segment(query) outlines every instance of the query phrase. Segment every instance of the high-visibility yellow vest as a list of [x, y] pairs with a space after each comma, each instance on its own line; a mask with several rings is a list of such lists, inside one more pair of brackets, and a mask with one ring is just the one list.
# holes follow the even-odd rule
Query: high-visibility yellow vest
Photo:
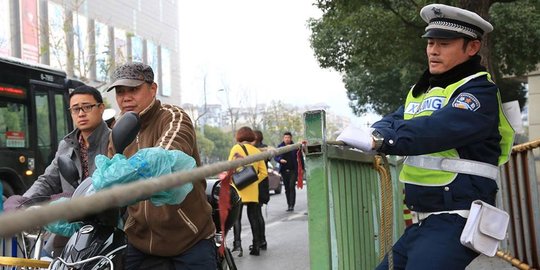
[[[480, 72], [467, 77], [455, 83], [449, 85], [445, 88], [435, 87], [428, 92], [414, 98], [410, 90], [405, 103], [404, 119], [409, 120], [416, 117], [424, 116], [429, 117], [433, 112], [446, 106], [454, 92], [461, 86], [471, 80], [485, 75], [490, 82], [491, 80], [489, 73], [485, 72]], [[401, 182], [425, 186], [443, 186], [452, 182], [460, 171], [449, 171], [442, 169], [430, 169], [420, 166], [415, 166], [407, 165], [405, 161], [399, 177]], [[501, 139], [500, 143], [501, 153], [498, 160], [498, 165], [501, 165], [508, 161], [513, 142], [514, 132], [503, 111], [499, 92], [497, 91], [499, 118], [498, 128], [501, 135]], [[468, 161], [460, 158], [456, 149], [450, 149], [450, 150], [419, 156], [420, 160], [424, 156], [428, 159], [434, 160], [448, 158], [446, 161], [458, 160], [461, 161]], [[489, 166], [493, 165], [481, 162]], [[478, 161], [470, 161], [478, 163]]]

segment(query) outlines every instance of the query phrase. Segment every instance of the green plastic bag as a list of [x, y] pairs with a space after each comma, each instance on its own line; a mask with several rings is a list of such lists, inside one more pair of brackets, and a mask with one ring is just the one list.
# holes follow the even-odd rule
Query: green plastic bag
[[[82, 222], [76, 222], [70, 223], [66, 221], [68, 220], [57, 220], [57, 221], [47, 224], [45, 227], [46, 230], [52, 233], [60, 235], [67, 237], [69, 237], [79, 230], [82, 226]], [[69, 200], [70, 198], [63, 197], [51, 202], [51, 204], [57, 203]]]

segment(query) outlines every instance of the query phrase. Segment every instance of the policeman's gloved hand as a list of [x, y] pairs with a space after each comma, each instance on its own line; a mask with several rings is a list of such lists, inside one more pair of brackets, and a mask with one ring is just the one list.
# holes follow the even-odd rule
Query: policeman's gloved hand
[[16, 210], [22, 207], [25, 202], [29, 200], [29, 198], [21, 196], [22, 195], [11, 195], [4, 203], [4, 210], [7, 212]]
[[338, 141], [341, 141], [348, 145], [356, 148], [365, 152], [372, 152], [373, 142], [372, 134], [373, 128], [365, 128], [359, 127], [349, 126], [342, 131], [342, 132], [337, 138]]

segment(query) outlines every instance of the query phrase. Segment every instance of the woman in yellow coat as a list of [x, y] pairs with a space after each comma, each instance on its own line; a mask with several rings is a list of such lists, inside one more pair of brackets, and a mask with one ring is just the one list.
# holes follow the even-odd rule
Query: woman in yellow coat
[[[259, 195], [259, 190], [258, 186], [261, 181], [267, 177], [267, 170], [264, 159], [251, 164], [257, 172], [258, 180], [241, 190], [239, 190], [243, 205], [246, 205], [248, 218], [250, 223], [253, 237], [253, 243], [250, 249], [250, 255], [259, 255], [261, 246], [265, 249], [266, 247], [266, 243], [262, 243], [262, 229], [263, 224], [261, 224], [262, 214], [258, 201]], [[247, 127], [242, 127], [237, 132], [235, 137], [237, 142], [230, 151], [229, 160], [231, 160], [247, 156], [242, 146], [244, 146], [248, 155], [254, 155], [262, 152], [251, 144], [255, 141], [255, 134], [251, 128]], [[237, 221], [234, 225], [234, 237], [233, 252], [238, 252], [238, 256], [242, 256], [242, 251], [240, 235], [241, 233], [241, 222], [242, 210], [241, 208], [239, 217]]]

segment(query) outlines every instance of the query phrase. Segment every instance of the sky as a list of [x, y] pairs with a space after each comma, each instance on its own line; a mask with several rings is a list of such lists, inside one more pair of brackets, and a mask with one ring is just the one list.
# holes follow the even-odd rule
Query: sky
[[[299, 106], [324, 103], [330, 106], [329, 112], [351, 118], [353, 122], [364, 121], [365, 117], [360, 118], [353, 115], [340, 74], [333, 70], [319, 68], [309, 41], [310, 31], [306, 23], [310, 17], [319, 18], [322, 13], [312, 4], [315, 0], [227, 0], [179, 0], [180, 46], [180, 58], [182, 98], [183, 103], [204, 104], [204, 91], [206, 87], [206, 103], [211, 104], [226, 104], [226, 92], [233, 106], [252, 105], [256, 103], [269, 103], [274, 100]], [[370, 115], [369, 119], [378, 118]]]

